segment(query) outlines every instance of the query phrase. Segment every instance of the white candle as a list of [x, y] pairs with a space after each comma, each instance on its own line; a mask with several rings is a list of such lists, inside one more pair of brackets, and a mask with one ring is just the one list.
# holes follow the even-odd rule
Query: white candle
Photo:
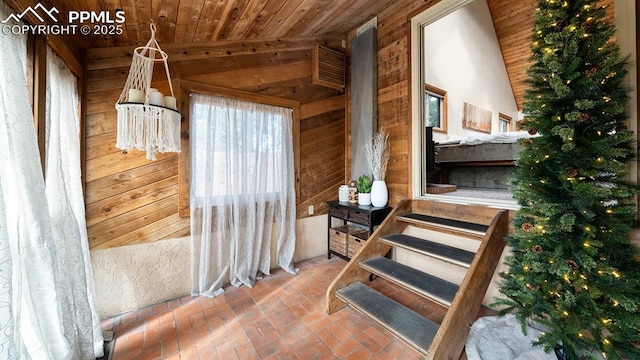
[[169, 108], [176, 109], [177, 109], [176, 104], [176, 98], [171, 96], [165, 96], [164, 99], [164, 106]]
[[129, 89], [128, 96], [128, 102], [139, 103], [144, 103], [145, 99], [144, 92], [140, 90], [136, 89]]
[[153, 91], [155, 92], [151, 92], [148, 94], [149, 98], [149, 102], [150, 104], [163, 106], [164, 105], [163, 98], [164, 97], [163, 94], [157, 91]]

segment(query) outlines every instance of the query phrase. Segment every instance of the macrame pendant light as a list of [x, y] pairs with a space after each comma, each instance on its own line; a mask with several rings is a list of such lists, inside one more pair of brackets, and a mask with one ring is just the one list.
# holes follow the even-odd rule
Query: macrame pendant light
[[[181, 116], [176, 106], [176, 101], [169, 72], [167, 60], [168, 56], [160, 47], [155, 38], [155, 24], [151, 23], [151, 37], [147, 45], [135, 48], [128, 78], [116, 105], [117, 115], [117, 136], [116, 147], [123, 150], [135, 149], [145, 151], [147, 159], [156, 160], [156, 153], [169, 152], [180, 152], [180, 126]], [[156, 62], [163, 62], [171, 94], [170, 96], [166, 96], [151, 87], [152, 81], [153, 69]]]

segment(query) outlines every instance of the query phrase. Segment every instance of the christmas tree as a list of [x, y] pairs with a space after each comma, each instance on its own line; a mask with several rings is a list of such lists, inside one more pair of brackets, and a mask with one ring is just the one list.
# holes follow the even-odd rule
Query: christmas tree
[[513, 219], [514, 232], [507, 240], [513, 253], [505, 261], [509, 269], [502, 274], [501, 292], [504, 296], [494, 302], [505, 313], [514, 313], [524, 327], [533, 320], [547, 329], [534, 343], [549, 352], [554, 351], [559, 359], [587, 359], [601, 357], [609, 359], [640, 359], [640, 264], [637, 260], [639, 250], [629, 243], [628, 234], [635, 224], [637, 187], [624, 181], [630, 163], [634, 156], [634, 134], [625, 127], [628, 94], [622, 82], [626, 74], [626, 63], [613, 37], [615, 28], [605, 20], [605, 9], [594, 0], [540, 0], [535, 13], [535, 24], [532, 36], [532, 64], [527, 74], [528, 90], [525, 94], [524, 113], [526, 120], [523, 125], [534, 137], [520, 141], [523, 146], [511, 183], [513, 194], [521, 206]]

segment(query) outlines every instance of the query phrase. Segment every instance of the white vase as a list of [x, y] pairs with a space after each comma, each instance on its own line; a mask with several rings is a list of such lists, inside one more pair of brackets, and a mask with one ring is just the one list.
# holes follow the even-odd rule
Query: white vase
[[369, 193], [358, 193], [358, 204], [361, 205], [371, 205], [371, 194]]
[[387, 205], [388, 199], [388, 191], [385, 180], [374, 180], [371, 191], [371, 204], [375, 207], [383, 207]]

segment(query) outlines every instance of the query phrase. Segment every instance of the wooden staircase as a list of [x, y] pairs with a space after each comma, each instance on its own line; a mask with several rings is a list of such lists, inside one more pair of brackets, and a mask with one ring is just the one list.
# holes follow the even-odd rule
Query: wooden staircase
[[[509, 221], [509, 211], [485, 207], [450, 204], [423, 200], [403, 200], [394, 209], [332, 283], [327, 291], [327, 313], [331, 314], [347, 305], [369, 316], [395, 335], [414, 347], [429, 359], [459, 359], [471, 326], [475, 320], [502, 254], [505, 244], [503, 238], [508, 233]], [[366, 285], [372, 275], [379, 276], [396, 285], [418, 294], [427, 301], [431, 301], [449, 308], [441, 324], [433, 322], [405, 306]], [[391, 259], [387, 256], [393, 248], [396, 253], [407, 254], [411, 258], [420, 260], [405, 264]], [[459, 282], [449, 278], [448, 274], [457, 271], [463, 274]]]

